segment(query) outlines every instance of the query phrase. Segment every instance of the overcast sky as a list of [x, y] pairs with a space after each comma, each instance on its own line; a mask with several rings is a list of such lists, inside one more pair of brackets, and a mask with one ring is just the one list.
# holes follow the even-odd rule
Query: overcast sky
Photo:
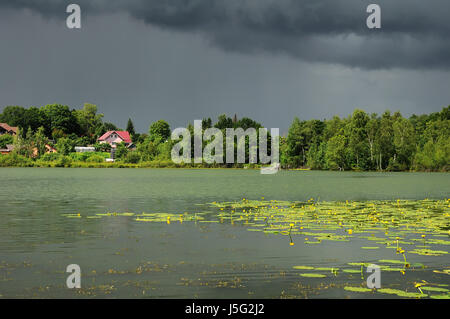
[[[0, 1], [0, 113], [6, 105], [39, 106], [51, 103], [62, 103], [78, 109], [86, 102], [97, 104], [106, 119], [124, 128], [130, 116], [138, 131], [145, 132], [152, 121], [165, 119], [175, 128], [205, 117], [216, 119], [219, 114], [248, 116], [268, 127], [279, 127], [282, 133], [286, 132], [294, 116], [301, 119], [328, 118], [335, 114], [345, 117], [356, 108], [379, 113], [387, 109], [400, 111], [406, 116], [438, 111], [450, 102], [450, 0], [303, 0], [125, 0], [79, 1], [36, 0]], [[367, 4], [376, 2], [382, 9], [382, 30], [370, 30], [366, 28]], [[82, 29], [72, 31], [66, 27], [67, 3], [78, 3], [82, 10]]]

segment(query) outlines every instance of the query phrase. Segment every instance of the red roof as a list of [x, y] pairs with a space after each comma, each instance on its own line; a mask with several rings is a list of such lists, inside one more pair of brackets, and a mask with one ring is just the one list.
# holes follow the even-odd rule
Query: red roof
[[15, 133], [16, 135], [18, 131], [18, 127], [12, 127], [10, 126], [6, 123], [0, 123], [0, 127], [4, 128], [5, 130], [9, 132], [11, 131]]
[[104, 134], [97, 140], [102, 141], [103, 141], [107, 139], [112, 133], [117, 133], [120, 138], [126, 143], [132, 143], [132, 141], [128, 131], [109, 131]]

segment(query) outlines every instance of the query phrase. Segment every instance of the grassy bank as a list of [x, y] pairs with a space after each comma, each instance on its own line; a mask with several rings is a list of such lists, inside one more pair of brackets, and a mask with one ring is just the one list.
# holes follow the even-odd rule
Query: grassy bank
[[260, 168], [262, 165], [252, 164], [237, 164], [232, 167], [226, 165], [214, 164], [188, 164], [182, 163], [178, 164], [170, 160], [141, 161], [136, 163], [132, 163], [124, 161], [106, 162], [105, 159], [109, 157], [109, 153], [94, 152], [90, 154], [86, 153], [72, 153], [67, 156], [55, 153], [51, 154], [47, 154], [38, 159], [33, 159], [13, 153], [6, 155], [0, 155], [0, 167], [55, 167], [78, 168], [245, 168]]
[[[55, 153], [46, 155], [38, 159], [34, 159], [19, 155], [14, 153], [6, 155], [0, 155], [0, 167], [32, 167], [49, 168], [54, 167], [77, 168], [203, 168], [207, 169], [216, 168], [239, 168], [258, 169], [262, 166], [258, 164], [233, 164], [235, 165], [211, 164], [204, 163], [198, 164], [188, 164], [182, 163], [178, 164], [170, 160], [141, 161], [136, 163], [132, 163], [124, 161], [106, 162], [105, 158], [109, 157], [109, 153], [93, 152], [92, 154], [80, 153], [74, 153], [67, 156]], [[439, 170], [435, 170], [435, 172], [448, 172], [444, 169]], [[308, 167], [301, 169], [291, 169], [294, 170], [310, 170]], [[421, 171], [431, 172], [433, 170], [414, 170]]]

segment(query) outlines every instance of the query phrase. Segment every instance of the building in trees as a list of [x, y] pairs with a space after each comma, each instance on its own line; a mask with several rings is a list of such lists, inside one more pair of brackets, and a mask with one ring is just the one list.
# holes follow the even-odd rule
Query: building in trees
[[0, 154], [5, 155], [6, 155], [13, 151], [14, 149], [14, 145], [12, 144], [6, 144], [5, 147], [0, 147]]
[[16, 135], [18, 131], [18, 127], [14, 127], [10, 126], [6, 123], [0, 123], [0, 135], [8, 134], [11, 135]]
[[112, 148], [116, 148], [120, 143], [124, 143], [127, 148], [133, 148], [134, 146], [131, 139], [129, 132], [125, 131], [108, 131], [99, 138], [98, 139], [99, 144], [106, 143], [110, 144]]

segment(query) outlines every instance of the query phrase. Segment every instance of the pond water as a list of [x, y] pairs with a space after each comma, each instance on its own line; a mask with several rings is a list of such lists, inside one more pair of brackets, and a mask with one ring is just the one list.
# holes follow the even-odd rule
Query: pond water
[[[0, 298], [36, 297], [41, 298], [115, 298], [351, 298], [448, 297], [450, 288], [449, 222], [450, 218], [450, 175], [443, 173], [380, 173], [283, 171], [273, 175], [261, 175], [258, 170], [208, 169], [124, 169], [0, 168]], [[365, 291], [367, 277], [366, 266], [372, 263], [382, 266], [381, 279], [382, 292]], [[65, 268], [70, 264], [78, 264], [81, 268], [81, 289], [67, 289]]]

